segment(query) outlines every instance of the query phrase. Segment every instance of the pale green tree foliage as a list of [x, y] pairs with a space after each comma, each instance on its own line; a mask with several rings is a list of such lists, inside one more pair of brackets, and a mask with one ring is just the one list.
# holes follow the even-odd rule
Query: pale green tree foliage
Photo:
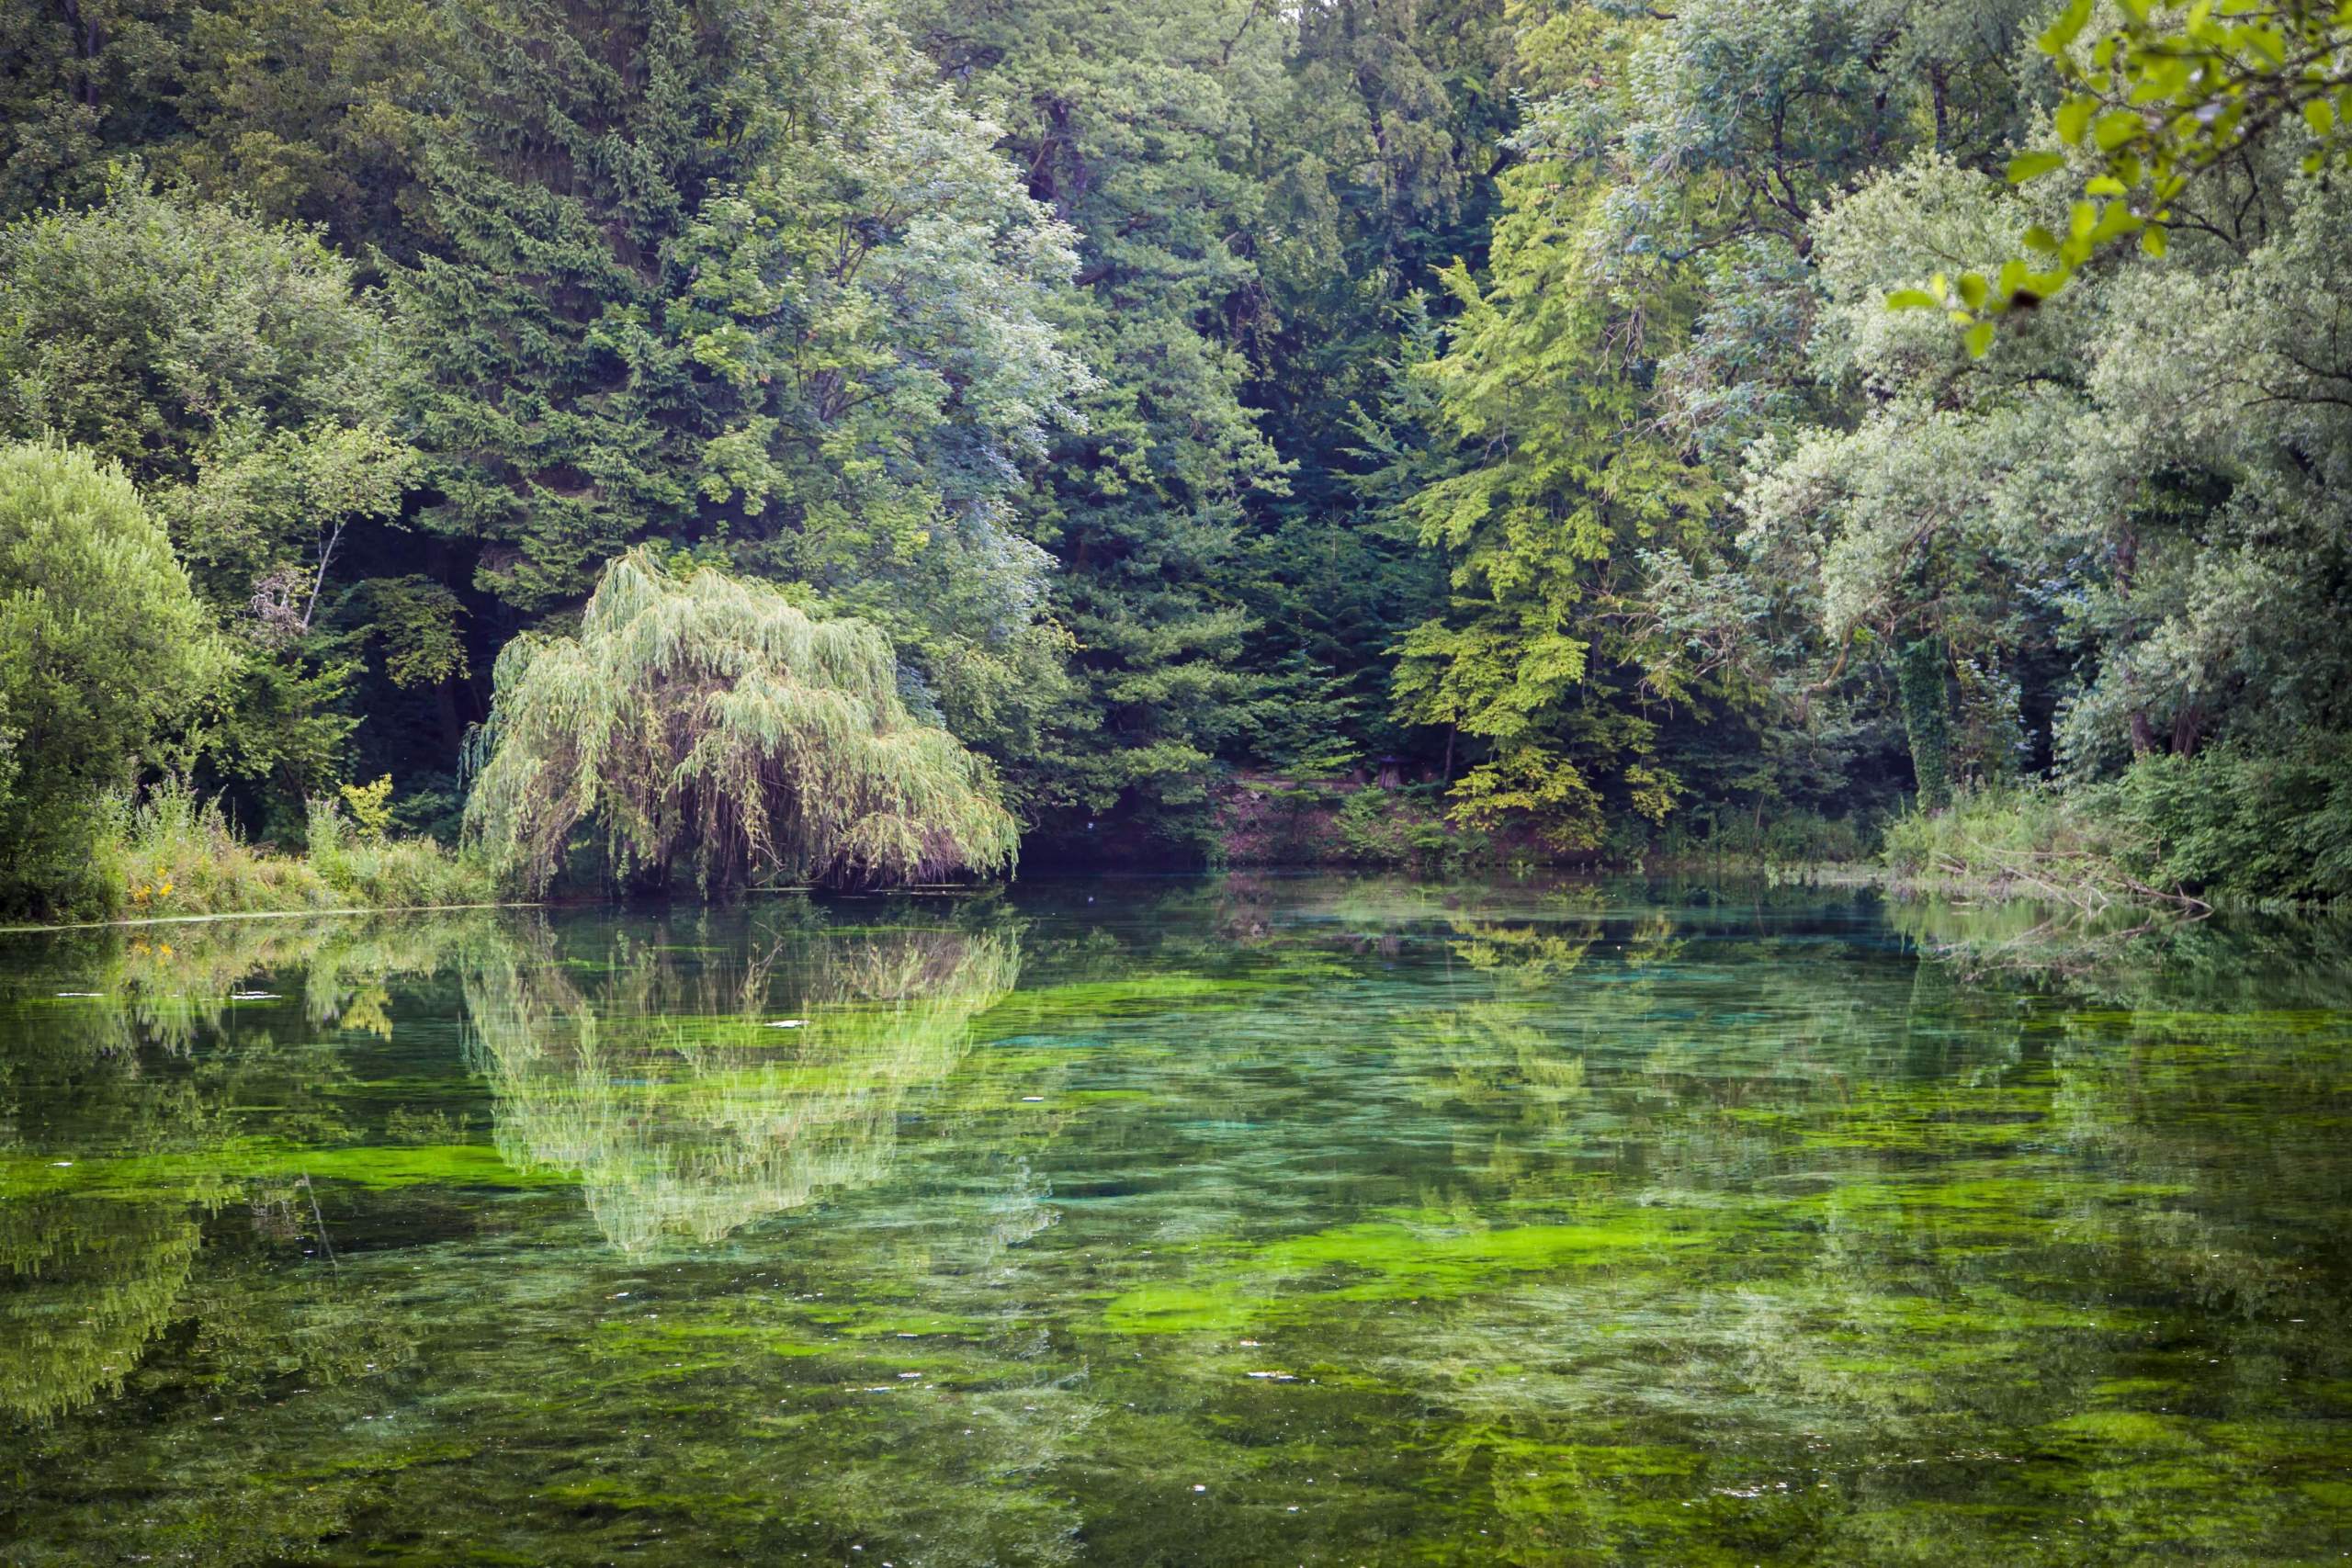
[[[1405, 635], [1393, 686], [1397, 718], [1447, 732], [1449, 756], [1466, 739], [1469, 767], [1453, 787], [1454, 817], [1474, 827], [1525, 813], [1564, 849], [1596, 846], [1611, 805], [1657, 821], [1669, 812], [1679, 782], [1654, 758], [1655, 724], [1634, 699], [1634, 690], [1668, 663], [1647, 617], [1628, 614], [1640, 600], [1644, 549], [1699, 547], [1713, 478], [1645, 418], [1645, 338], [1668, 339], [1688, 329], [1688, 292], [1636, 299], [1611, 289], [1607, 238], [1610, 191], [1577, 167], [1574, 133], [1556, 102], [1523, 141], [1530, 160], [1505, 175], [1489, 280], [1483, 285], [1458, 263], [1443, 277], [1460, 310], [1444, 354], [1419, 371], [1436, 390], [1437, 432], [1461, 453], [1401, 502], [1425, 545], [1443, 550], [1452, 569], [1449, 606]], [[1624, 55], [1623, 41], [1601, 31], [1587, 40], [1600, 59]]]
[[1527, 47], [1570, 84], [1550, 107], [1548, 136], [1566, 153], [1602, 162], [1608, 188], [1595, 239], [1615, 287], [1634, 298], [1684, 285], [1700, 298], [1686, 340], [1660, 344], [1657, 385], [1659, 413], [1712, 456], [1728, 458], [1759, 432], [1836, 414], [1834, 391], [1807, 375], [1803, 349], [1819, 298], [1812, 278], [1815, 212], [1865, 175], [1925, 149], [1971, 167], [1996, 167], [2016, 125], [2019, 96], [2008, 65], [2037, 9], [2037, 0], [1806, 0], [1762, 7], [1737, 0], [1699, 0], [1632, 34], [1622, 85], [1585, 85], [1575, 64], [1604, 43], [1589, 17], [1572, 8], [1545, 22]]
[[1952, 275], [2002, 254], [2009, 234], [2047, 214], [2000, 179], [1928, 161], [1882, 175], [1820, 218], [1818, 258], [1828, 299], [1812, 355], [1821, 376], [1853, 379], [1873, 400], [1860, 423], [1754, 450], [1746, 501], [1752, 550], [1816, 580], [1824, 632], [1839, 649], [1898, 651], [1929, 639], [1946, 655], [1958, 779], [1996, 775], [2017, 736], [2019, 663], [2041, 649], [2073, 662], [2055, 736], [2061, 759], [2091, 772], [2150, 750], [2192, 751], [2217, 734], [2259, 735], [2275, 743], [2294, 728], [2341, 727], [2348, 668], [2339, 627], [2349, 579], [2342, 486], [2352, 461], [2341, 390], [2352, 364], [2346, 270], [2352, 220], [2341, 197], [2279, 160], [2194, 192], [2211, 205], [2184, 205], [2171, 249], [2085, 280], [1976, 361], [1937, 318], [1881, 308], [1889, 283], [1930, 268]]
[[243, 209], [153, 187], [136, 168], [115, 177], [96, 207], [36, 214], [0, 231], [0, 434], [25, 440], [51, 431], [121, 464], [164, 525], [203, 597], [240, 633], [241, 668], [212, 716], [210, 753], [223, 773], [273, 784], [289, 806], [334, 783], [352, 719], [335, 710], [351, 667], [318, 634], [320, 609], [356, 531], [395, 525], [416, 473], [417, 456], [392, 427], [390, 396], [398, 363], [382, 311], [356, 287], [355, 266], [310, 231], [264, 222]]
[[2009, 775], [2021, 761], [2017, 671], [2025, 651], [2049, 638], [2056, 610], [2037, 589], [2035, 562], [2090, 558], [2103, 551], [2103, 525], [2129, 503], [2108, 481], [2089, 491], [2074, 438], [2087, 407], [2068, 369], [2079, 344], [2059, 329], [2079, 324], [2075, 315], [1976, 366], [1939, 320], [1883, 310], [1884, 280], [1924, 266], [1955, 270], [1998, 254], [2026, 217], [2023, 203], [1997, 178], [1930, 156], [1876, 179], [1816, 220], [1815, 260], [1826, 298], [1809, 350], [1814, 369], [1826, 384], [1852, 386], [1868, 399], [1860, 422], [1759, 444], [1748, 453], [1746, 547], [1766, 571], [1811, 579], [1822, 633], [1837, 662], [1878, 666], [1904, 717], [1922, 799], [1939, 805], [1946, 780], [1962, 785]]
[[13, 764], [0, 797], [0, 836], [7, 869], [0, 874], [0, 906], [62, 911], [102, 899], [86, 862], [93, 815], [107, 792], [130, 784], [141, 763], [187, 719], [220, 673], [221, 653], [209, 623], [164, 533], [120, 469], [83, 449], [37, 442], [0, 447], [0, 727]]
[[525, 889], [541, 890], [564, 865], [576, 827], [592, 822], [618, 879], [660, 885], [688, 865], [705, 890], [776, 876], [837, 883], [896, 883], [956, 872], [1009, 870], [1018, 838], [988, 765], [943, 730], [913, 721], [898, 694], [898, 665], [886, 637], [861, 621], [813, 619], [774, 589], [708, 567], [675, 570], [640, 548], [609, 564], [571, 637], [525, 633], [500, 653], [492, 716], [480, 742], [484, 758], [467, 807], [466, 830], [503, 874]]
[[1754, 568], [1735, 552], [1728, 491], [1747, 443], [1844, 423], [1860, 388], [1816, 368], [1806, 349], [1821, 308], [1819, 209], [1872, 168], [1925, 145], [1972, 166], [1996, 167], [2018, 107], [2005, 61], [2029, 28], [2029, 4], [1956, 6], [1923, 0], [1760, 6], [1705, 0], [1642, 17], [1595, 6], [1549, 8], [1524, 16], [1515, 80], [1539, 98], [1514, 145], [1526, 161], [1499, 178], [1503, 205], [1486, 278], [1455, 277], [1464, 310], [1434, 378], [1443, 388], [1442, 434], [1454, 449], [1405, 507], [1453, 560], [1455, 604], [1406, 638], [1396, 683], [1400, 716], [1472, 739], [1472, 766], [1457, 795], [1467, 818], [1526, 809], [1550, 819], [1559, 842], [1594, 843], [1611, 818], [1661, 818], [1685, 790], [1777, 798], [1837, 793], [1838, 755], [1870, 744], [1867, 728], [1791, 673], [1816, 632], [1818, 574]]
[[1641, 395], [1609, 345], [1613, 312], [1589, 283], [1577, 212], [1550, 194], [1548, 172], [1533, 166], [1509, 188], [1514, 204], [1497, 231], [1494, 285], [1483, 293], [1461, 268], [1446, 276], [1464, 306], [1447, 353], [1426, 370], [1439, 389], [1442, 429], [1482, 457], [1416, 491], [1404, 504], [1426, 545], [1443, 549], [1452, 564], [1449, 609], [1406, 634], [1393, 686], [1398, 718], [1466, 736], [1476, 750], [1453, 792], [1455, 816], [1469, 825], [1490, 825], [1510, 811], [1532, 815], [1561, 847], [1592, 848], [1602, 832], [1605, 790], [1655, 820], [1670, 810], [1676, 781], [1650, 763], [1654, 726], [1622, 698], [1657, 660], [1623, 613], [1639, 591], [1642, 547], [1682, 542], [1708, 501], [1709, 479], [1641, 426]]

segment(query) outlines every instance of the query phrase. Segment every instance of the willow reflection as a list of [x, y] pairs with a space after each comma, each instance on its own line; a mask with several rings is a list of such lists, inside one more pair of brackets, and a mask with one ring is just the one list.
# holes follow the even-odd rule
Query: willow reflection
[[582, 964], [544, 924], [465, 972], [469, 1060], [495, 1093], [497, 1149], [517, 1169], [559, 1171], [581, 1182], [595, 1222], [614, 1247], [638, 1253], [669, 1241], [716, 1242], [749, 1224], [879, 1179], [889, 1168], [900, 1109], [910, 1090], [943, 1082], [969, 1048], [972, 1020], [1014, 987], [1021, 958], [1013, 932], [915, 922], [832, 930], [786, 914], [740, 942], [682, 944], [667, 931], [650, 942], [617, 939], [601, 958]]

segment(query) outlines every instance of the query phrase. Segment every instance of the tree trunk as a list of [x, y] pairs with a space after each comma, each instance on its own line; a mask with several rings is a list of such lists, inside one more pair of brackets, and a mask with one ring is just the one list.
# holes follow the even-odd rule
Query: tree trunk
[[1912, 757], [1919, 807], [1927, 810], [1940, 810], [1951, 804], [1950, 728], [1945, 677], [1945, 659], [1942, 638], [1928, 636], [1902, 647], [1895, 660], [1898, 690]]

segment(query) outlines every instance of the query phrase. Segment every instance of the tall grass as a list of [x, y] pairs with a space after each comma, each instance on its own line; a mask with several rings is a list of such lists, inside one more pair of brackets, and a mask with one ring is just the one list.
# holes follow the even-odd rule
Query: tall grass
[[1988, 788], [1960, 795], [1943, 810], [1914, 810], [1891, 821], [1885, 831], [1883, 856], [1898, 886], [1980, 897], [2041, 897], [2088, 909], [2146, 898], [2178, 899], [2182, 890], [2161, 888], [2131, 875], [2121, 864], [2113, 826], [2082, 799], [2039, 788]]
[[2310, 736], [2290, 755], [2251, 755], [2223, 749], [2191, 757], [2155, 756], [2142, 760], [2114, 781], [2062, 794], [2046, 788], [1992, 790], [1962, 796], [1944, 811], [1906, 815], [1889, 826], [1885, 860], [1898, 879], [1932, 888], [2049, 897], [2085, 908], [2135, 901], [2188, 905], [2325, 903], [2352, 899], [2352, 737]]
[[483, 902], [492, 897], [490, 879], [479, 865], [426, 840], [377, 840], [356, 832], [333, 800], [311, 801], [305, 853], [290, 854], [245, 841], [217, 801], [205, 799], [183, 781], [166, 780], [136, 795], [112, 798], [102, 808], [93, 834], [91, 863], [106, 914], [133, 918], [282, 911], [360, 906], [388, 908]]

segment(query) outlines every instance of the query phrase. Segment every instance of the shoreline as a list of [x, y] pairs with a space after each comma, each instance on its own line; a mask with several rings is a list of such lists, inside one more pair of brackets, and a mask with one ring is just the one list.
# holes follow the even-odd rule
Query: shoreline
[[362, 906], [234, 911], [47, 924], [37, 923], [0, 925], [0, 936], [207, 923], [232, 920], [361, 915], [419, 913], [546, 907], [543, 901], [489, 901], [450, 904]]
[[[2341, 901], [2204, 899], [2183, 895], [2084, 897], [2086, 891], [2014, 878], [1922, 875], [1864, 862], [1771, 862], [1739, 856], [1710, 857], [1672, 856], [1623, 864], [1536, 863], [1524, 870], [1584, 878], [1622, 876], [1729, 877], [1764, 881], [1773, 885], [1873, 889], [1898, 903], [1942, 899], [1974, 904], [2019, 904], [2069, 907], [2082, 912], [2169, 909], [2200, 919], [2217, 913], [2305, 913], [2344, 909]], [[628, 900], [551, 900], [539, 899], [411, 905], [357, 905], [141, 917], [56, 923], [21, 922], [0, 925], [0, 936], [195, 925], [226, 921], [536, 908], [619, 907]], [[1177, 874], [1298, 874], [1426, 877], [1438, 881], [1507, 881], [1525, 873], [1500, 866], [1416, 869], [1345, 861], [1305, 859], [1198, 867]], [[863, 891], [936, 897], [951, 890], [933, 885]], [[823, 893], [820, 887], [747, 888], [745, 897], [786, 892]], [[1046, 874], [1079, 877], [1117, 874], [1107, 868]]]

